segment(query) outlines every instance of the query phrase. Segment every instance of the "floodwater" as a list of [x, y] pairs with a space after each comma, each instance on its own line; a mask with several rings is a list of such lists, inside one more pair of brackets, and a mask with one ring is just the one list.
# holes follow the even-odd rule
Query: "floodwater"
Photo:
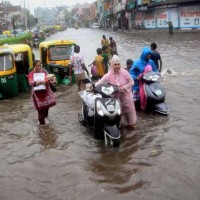
[[[96, 50], [100, 45], [101, 35], [113, 36], [117, 42], [120, 59], [124, 65], [127, 58], [137, 59], [140, 55], [142, 47], [156, 41], [162, 57], [164, 79], [162, 83], [166, 92], [166, 101], [171, 111], [168, 117], [138, 112], [138, 120], [137, 127], [134, 131], [123, 130], [120, 149], [115, 149], [95, 140], [90, 130], [80, 125], [77, 117], [81, 107], [81, 101], [76, 91], [76, 86], [59, 86], [56, 95], [58, 104], [50, 109], [48, 125], [42, 126], [37, 125], [37, 116], [30, 99], [30, 92], [24, 93], [17, 97], [12, 99], [0, 101], [0, 200], [7, 200], [91, 200], [99, 200], [103, 199], [112, 200], [145, 200], [149, 199], [156, 200], [200, 200], [200, 194], [200, 99], [200, 69], [199, 65], [200, 51], [200, 33], [175, 33], [171, 36], [166, 32], [148, 32], [122, 33], [88, 29], [70, 29], [66, 31], [57, 33], [47, 39], [74, 39], [81, 47], [81, 53], [84, 57], [87, 65], [92, 62], [96, 54]], [[171, 69], [173, 74], [167, 74], [165, 69]], [[37, 58], [39, 53], [35, 52]]]

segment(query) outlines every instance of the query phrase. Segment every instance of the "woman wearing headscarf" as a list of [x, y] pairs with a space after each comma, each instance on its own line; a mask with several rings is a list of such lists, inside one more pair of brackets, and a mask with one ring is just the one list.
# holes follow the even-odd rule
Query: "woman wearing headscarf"
[[139, 59], [134, 61], [133, 65], [132, 66], [129, 71], [130, 74], [134, 81], [134, 84], [132, 89], [134, 97], [134, 101], [139, 100], [139, 79], [141, 74], [143, 73], [146, 66], [146, 65], [150, 65], [152, 67], [152, 71], [153, 71], [157, 72], [157, 68], [154, 62], [150, 59], [152, 52], [150, 48], [146, 47], [144, 47], [142, 51], [142, 53]]
[[136, 123], [136, 113], [134, 104], [133, 99], [132, 91], [131, 90], [134, 83], [133, 79], [127, 71], [121, 67], [120, 61], [118, 57], [119, 56], [114, 55], [110, 61], [111, 70], [100, 79], [96, 84], [97, 85], [106, 82], [115, 85], [119, 87], [119, 92], [116, 94], [114, 94], [114, 97], [119, 98], [122, 114], [123, 119], [124, 117], [124, 125], [128, 127], [129, 128], [134, 128]]

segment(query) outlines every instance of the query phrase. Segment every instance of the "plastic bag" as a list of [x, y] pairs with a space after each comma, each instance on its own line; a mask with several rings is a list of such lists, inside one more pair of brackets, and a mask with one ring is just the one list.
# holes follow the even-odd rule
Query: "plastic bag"
[[91, 68], [91, 73], [93, 76], [97, 76], [97, 66], [95, 65], [94, 64]]

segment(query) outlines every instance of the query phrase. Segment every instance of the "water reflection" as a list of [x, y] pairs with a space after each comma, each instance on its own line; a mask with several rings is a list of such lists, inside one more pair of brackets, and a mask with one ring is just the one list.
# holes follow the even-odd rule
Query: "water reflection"
[[53, 125], [49, 124], [45, 125], [39, 125], [38, 131], [38, 135], [40, 139], [39, 144], [40, 144], [46, 149], [50, 148], [54, 148], [58, 145], [56, 145], [57, 137], [58, 137], [55, 129]]
[[[160, 131], [156, 130], [157, 134], [155, 134], [155, 130], [156, 124], [163, 127], [168, 123], [168, 117], [157, 115], [149, 114], [149, 117], [147, 121], [147, 114], [143, 113], [139, 113], [138, 120], [138, 127], [134, 130], [130, 131], [124, 129], [122, 133], [122, 144], [119, 149], [105, 148], [105, 146], [99, 145], [98, 158], [89, 161], [88, 169], [94, 173], [90, 178], [92, 181], [102, 185], [105, 190], [113, 190], [119, 193], [127, 193], [138, 189], [147, 187], [150, 181], [142, 175], [146, 171], [148, 167], [152, 167], [155, 158], [162, 154], [162, 134], [164, 130], [161, 127]], [[159, 131], [161, 135], [157, 135]]]
[[[0, 199], [23, 199], [79, 199], [84, 200], [93, 199], [98, 200], [103, 198], [120, 200], [137, 199], [160, 199], [164, 200], [173, 199], [199, 199], [200, 194], [198, 189], [200, 177], [199, 172], [200, 159], [199, 138], [199, 90], [200, 84], [199, 80], [200, 34], [176, 34], [172, 37], [165, 33], [143, 33], [123, 34], [100, 30], [92, 31], [88, 29], [69, 29], [65, 32], [56, 34], [49, 39], [63, 39], [67, 38], [75, 40], [81, 47], [81, 53], [85, 59], [86, 65], [92, 61], [96, 54], [96, 48], [100, 46], [100, 39], [103, 34], [114, 37], [117, 41], [120, 58], [124, 64], [127, 58], [137, 59], [141, 53], [141, 48], [156, 41], [163, 60], [163, 70], [170, 69], [175, 71], [170, 74], [165, 73], [162, 84], [166, 92], [166, 104], [169, 105], [171, 111], [169, 117], [165, 117], [157, 115], [138, 112], [138, 120], [137, 127], [134, 131], [123, 130], [121, 146], [116, 150], [111, 147], [106, 147], [103, 142], [99, 143], [93, 137], [88, 129], [79, 125], [78, 116], [82, 104], [74, 86], [67, 87], [59, 86], [56, 94], [57, 98], [57, 105], [50, 110], [50, 123], [41, 128], [37, 123], [37, 114], [34, 110], [29, 92], [13, 99], [0, 102], [0, 153], [1, 160], [0, 171]], [[37, 51], [36, 57], [40, 56]]]

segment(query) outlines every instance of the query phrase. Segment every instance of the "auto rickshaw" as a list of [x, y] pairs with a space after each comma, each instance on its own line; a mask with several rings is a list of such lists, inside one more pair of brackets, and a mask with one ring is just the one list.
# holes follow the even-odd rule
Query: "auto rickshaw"
[[[44, 67], [48, 72], [52, 74], [52, 73], [56, 75], [57, 83], [60, 84], [69, 85], [70, 83], [69, 77], [71, 68], [70, 61], [70, 57], [73, 53], [75, 42], [71, 40], [51, 40], [53, 41], [49, 41], [41, 42], [39, 46], [40, 59]], [[72, 74], [72, 78], [71, 83], [75, 82], [74, 74]]]
[[26, 92], [28, 88], [29, 88], [27, 74], [28, 76], [29, 71], [33, 66], [32, 53], [31, 49], [28, 45], [24, 44], [16, 44], [12, 45], [8, 45], [0, 46], [0, 99], [9, 98], [17, 96], [21, 92]]
[[8, 36], [6, 37], [11, 37], [12, 34], [10, 30], [5, 30], [5, 32], [4, 30], [2, 34]]

